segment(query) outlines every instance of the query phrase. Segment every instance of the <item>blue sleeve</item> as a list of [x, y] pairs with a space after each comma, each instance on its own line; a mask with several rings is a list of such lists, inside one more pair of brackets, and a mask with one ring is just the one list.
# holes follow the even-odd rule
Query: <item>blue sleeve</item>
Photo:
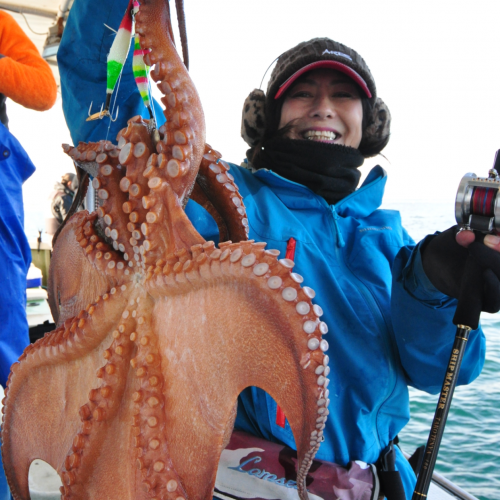
[[24, 213], [22, 191], [22, 184], [35, 172], [35, 167], [17, 139], [10, 133], [4, 125], [0, 124], [0, 261], [6, 264], [0, 274], [0, 383], [4, 388], [10, 371], [11, 364], [15, 362], [29, 343], [29, 333], [26, 315], [26, 277], [31, 261], [31, 251], [24, 230]]
[[[419, 244], [415, 247], [407, 246], [402, 248], [397, 255], [393, 265], [392, 301], [391, 306], [393, 325], [401, 361], [407, 375], [409, 384], [418, 389], [432, 393], [438, 393], [441, 388], [456, 332], [456, 328], [452, 321], [458, 301], [439, 292], [430, 282], [423, 269]], [[479, 328], [470, 333], [458, 381], [460, 385], [467, 384], [476, 378], [481, 372], [485, 356], [485, 340], [483, 331]]]
[[[115, 142], [117, 134], [133, 116], [140, 115], [146, 118], [150, 118], [136, 86], [132, 70], [132, 58], [133, 52], [131, 48], [121, 76], [112, 98], [112, 104], [116, 98], [116, 105], [120, 107], [117, 122], [111, 122], [109, 118], [87, 122], [89, 108], [92, 102], [92, 112], [97, 112], [106, 99], [107, 56], [115, 36], [114, 30], [117, 30], [128, 4], [128, 0], [100, 0], [98, 8], [86, 0], [75, 0], [67, 22], [57, 56], [60, 75], [64, 115], [74, 143], [94, 141], [105, 139]], [[159, 126], [165, 122], [160, 106], [155, 102], [155, 114]]]
[[190, 199], [185, 208], [185, 212], [188, 217], [196, 229], [206, 241], [213, 241], [217, 246], [219, 242], [219, 231], [216, 222], [205, 209], [197, 203]]

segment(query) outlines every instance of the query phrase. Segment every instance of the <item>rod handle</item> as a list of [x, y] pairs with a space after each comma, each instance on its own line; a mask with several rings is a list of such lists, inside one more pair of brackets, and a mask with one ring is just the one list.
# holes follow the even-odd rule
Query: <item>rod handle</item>
[[478, 328], [480, 315], [482, 308], [483, 272], [483, 270], [470, 253], [466, 261], [462, 283], [456, 311], [453, 320], [454, 325], [464, 325], [474, 330]]

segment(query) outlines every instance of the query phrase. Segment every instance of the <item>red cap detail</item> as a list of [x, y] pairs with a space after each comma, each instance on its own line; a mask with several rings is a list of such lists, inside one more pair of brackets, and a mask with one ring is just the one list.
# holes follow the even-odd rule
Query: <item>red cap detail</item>
[[358, 73], [348, 66], [337, 61], [329, 60], [322, 60], [314, 62], [303, 67], [288, 78], [280, 87], [274, 98], [275, 99], [279, 99], [295, 80], [305, 73], [314, 69], [323, 68], [330, 68], [341, 72], [347, 75], [359, 85], [368, 97], [369, 98], [373, 97], [365, 81]]

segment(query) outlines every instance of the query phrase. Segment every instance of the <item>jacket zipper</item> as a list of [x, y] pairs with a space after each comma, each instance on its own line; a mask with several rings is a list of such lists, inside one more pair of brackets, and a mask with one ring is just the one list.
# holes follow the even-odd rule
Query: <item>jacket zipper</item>
[[339, 215], [337, 213], [333, 205], [331, 208], [331, 212], [333, 216], [334, 223], [336, 236], [337, 243], [337, 247], [341, 247], [341, 248], [345, 246], [345, 242], [342, 235], [338, 222]]
[[340, 217], [336, 211], [335, 206], [328, 205], [333, 221], [333, 227], [337, 243], [335, 246], [335, 254], [337, 261], [349, 275], [355, 278], [353, 282], [368, 306], [371, 312], [380, 335], [389, 354], [388, 359], [390, 378], [389, 390], [383, 402], [378, 406], [376, 416], [377, 414], [375, 425], [376, 425], [379, 448], [382, 448], [377, 419], [379, 412], [394, 390], [396, 381], [395, 371], [392, 358], [394, 354], [392, 346], [388, 341], [389, 336], [388, 328], [371, 291], [362, 281], [359, 277], [354, 274], [348, 266], [345, 261], [344, 253], [341, 249], [345, 246], [345, 240], [343, 239], [338, 220]]

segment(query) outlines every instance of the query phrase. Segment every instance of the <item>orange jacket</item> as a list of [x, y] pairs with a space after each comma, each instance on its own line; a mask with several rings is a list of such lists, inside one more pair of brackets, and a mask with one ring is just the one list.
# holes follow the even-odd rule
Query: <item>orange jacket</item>
[[43, 60], [35, 46], [29, 39], [11, 15], [0, 9], [0, 54], [4, 56], [0, 58], [0, 92], [17, 103], [35, 110], [42, 111], [50, 109], [56, 101], [57, 87], [53, 74], [47, 62]]

